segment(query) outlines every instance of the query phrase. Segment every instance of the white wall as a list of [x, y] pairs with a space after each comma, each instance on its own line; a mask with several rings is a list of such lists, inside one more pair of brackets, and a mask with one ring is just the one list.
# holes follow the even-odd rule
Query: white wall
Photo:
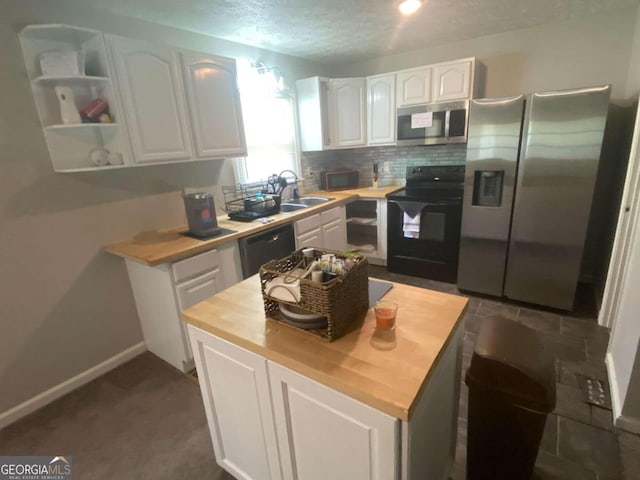
[[[635, 227], [631, 237], [630, 252], [625, 273], [617, 318], [610, 341], [607, 360], [610, 376], [612, 380], [612, 394], [615, 398], [616, 410], [613, 414], [617, 417], [623, 414], [628, 417], [635, 418], [640, 422], [640, 384], [636, 384], [640, 378], [640, 365], [635, 365], [640, 337], [640, 209], [637, 209], [634, 221]], [[635, 388], [629, 389], [633, 381]]]
[[[640, 220], [640, 208], [636, 177], [640, 174], [639, 159], [629, 158], [628, 189], [624, 195], [624, 206], [632, 209], [627, 215], [631, 216], [629, 223], [630, 227], [628, 251], [630, 256], [624, 262], [621, 269], [623, 276], [617, 312], [614, 322], [607, 354], [607, 366], [611, 382], [611, 392], [614, 402], [614, 416], [618, 427], [640, 434], [640, 294]], [[640, 7], [635, 15], [635, 30], [632, 42], [626, 91], [629, 98], [637, 97], [640, 90]], [[615, 243], [622, 248], [624, 231], [619, 225]], [[636, 144], [640, 139], [640, 124], [635, 124], [634, 140]], [[637, 155], [637, 145], [632, 151], [632, 155]]]
[[570, 88], [611, 83], [613, 87], [612, 98], [619, 100], [627, 99], [626, 85], [636, 9], [630, 8], [590, 17], [507, 32], [411, 52], [383, 57], [364, 62], [340, 66], [339, 71], [342, 76], [377, 74], [459, 58], [475, 56], [487, 67], [486, 88], [483, 97], [498, 97], [540, 91]]
[[629, 98], [635, 98], [637, 99], [640, 92], [640, 8], [638, 8], [635, 18], [635, 22], [634, 33], [631, 48], [628, 74], [627, 79], [626, 96]]
[[103, 245], [132, 237], [141, 231], [173, 227], [185, 223], [180, 191], [183, 186], [210, 189], [233, 180], [229, 173], [229, 162], [213, 161], [77, 174], [55, 174], [52, 169], [27, 77], [17, 34], [25, 25], [35, 23], [66, 23], [232, 57], [260, 58], [270, 65], [278, 65], [291, 85], [297, 77], [319, 74], [318, 66], [295, 58], [100, 12], [54, 0], [0, 0], [0, 269], [0, 414], [41, 392], [98, 364], [141, 341], [142, 335], [123, 260], [102, 252]]

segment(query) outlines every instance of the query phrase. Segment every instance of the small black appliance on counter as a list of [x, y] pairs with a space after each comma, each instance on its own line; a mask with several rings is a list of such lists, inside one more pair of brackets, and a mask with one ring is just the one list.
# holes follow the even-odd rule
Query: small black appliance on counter
[[210, 193], [198, 192], [200, 193], [192, 193], [183, 195], [189, 230], [189, 233], [195, 237], [204, 238], [215, 236], [221, 233], [222, 229], [218, 226], [213, 197]]
[[320, 173], [319, 186], [322, 190], [329, 191], [335, 191], [358, 188], [359, 184], [359, 171], [352, 169], [340, 169], [342, 170], [327, 171], [323, 171]]

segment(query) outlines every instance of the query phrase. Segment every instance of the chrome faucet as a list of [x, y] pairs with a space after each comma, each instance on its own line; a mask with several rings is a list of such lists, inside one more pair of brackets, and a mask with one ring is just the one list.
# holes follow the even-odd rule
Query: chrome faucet
[[[299, 181], [297, 174], [293, 171], [288, 169], [283, 171], [278, 175], [279, 183], [280, 185], [284, 185], [280, 195], [282, 201], [294, 199], [299, 197], [298, 193], [298, 189], [297, 185]], [[288, 197], [285, 195], [286, 189], [292, 187], [293, 187], [293, 194]], [[283, 175], [288, 173], [293, 176], [293, 181], [290, 182], [291, 178], [290, 176], [285, 177]]]

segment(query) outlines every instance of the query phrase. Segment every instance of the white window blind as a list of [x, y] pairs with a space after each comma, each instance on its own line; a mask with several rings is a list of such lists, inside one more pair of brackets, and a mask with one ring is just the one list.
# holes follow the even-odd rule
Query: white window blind
[[248, 62], [238, 60], [238, 78], [248, 153], [247, 157], [237, 159], [236, 168], [239, 182], [252, 182], [266, 179], [271, 174], [277, 174], [286, 169], [297, 171], [297, 150], [295, 138], [294, 107], [292, 95], [281, 87], [280, 83], [271, 72], [262, 70], [262, 74]]

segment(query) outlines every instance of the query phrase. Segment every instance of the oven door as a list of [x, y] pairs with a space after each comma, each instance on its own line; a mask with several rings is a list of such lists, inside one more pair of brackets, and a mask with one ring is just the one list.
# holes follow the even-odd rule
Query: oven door
[[456, 199], [439, 202], [425, 202], [411, 201], [415, 207], [419, 203], [419, 227], [405, 223], [404, 212], [408, 202], [388, 200], [388, 267], [389, 271], [449, 282], [456, 282], [460, 236], [461, 214], [461, 200]]

